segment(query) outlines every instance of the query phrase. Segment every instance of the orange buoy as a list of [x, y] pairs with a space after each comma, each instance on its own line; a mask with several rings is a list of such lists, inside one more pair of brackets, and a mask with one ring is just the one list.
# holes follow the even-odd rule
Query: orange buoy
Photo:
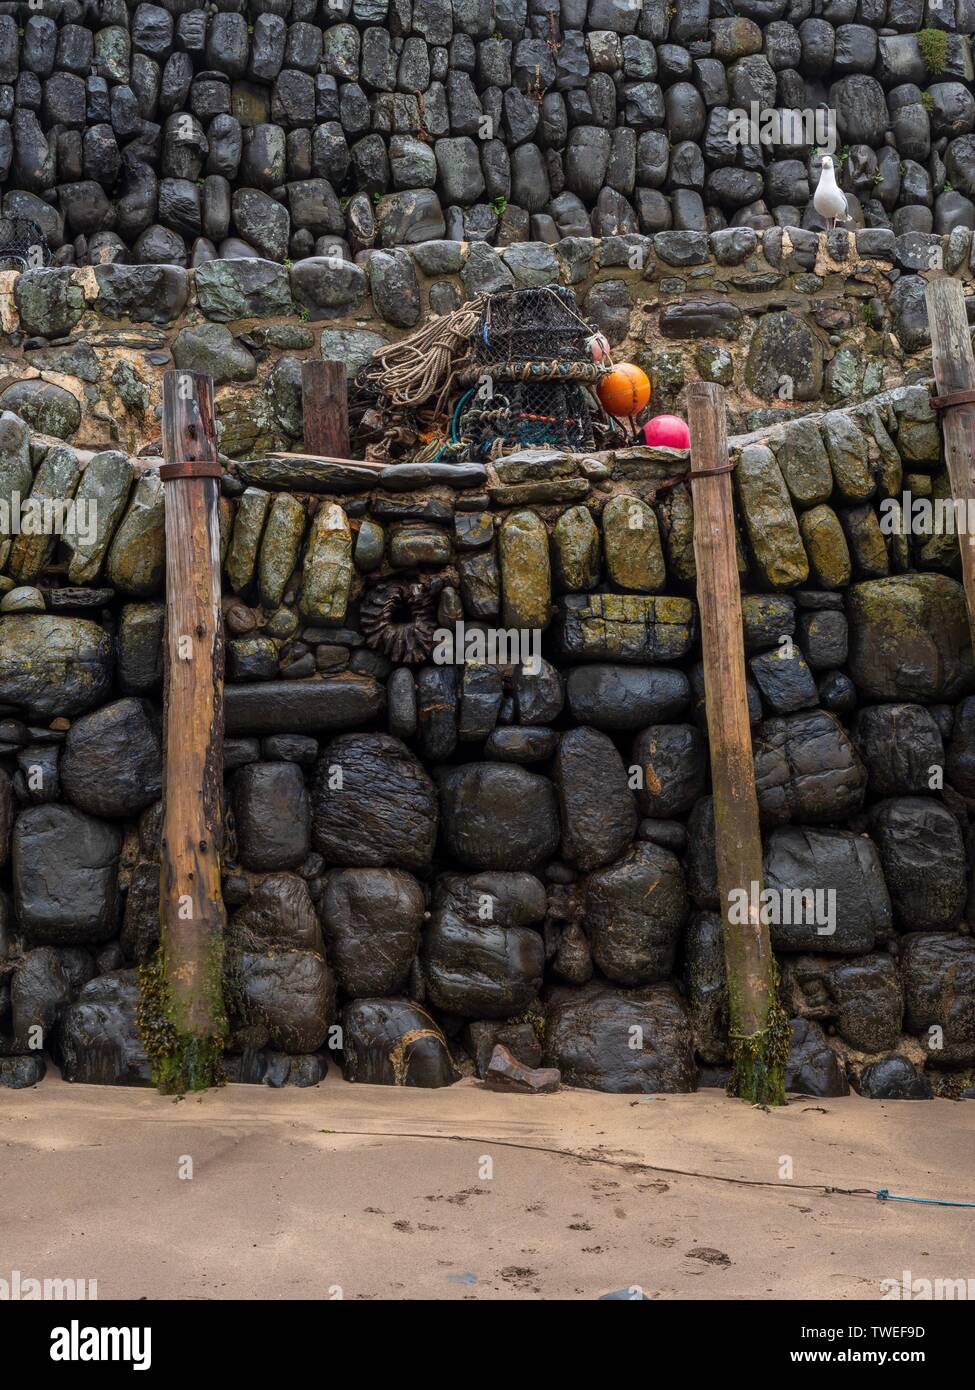
[[615, 366], [611, 371], [601, 378], [597, 386], [597, 395], [601, 404], [608, 414], [617, 418], [632, 418], [646, 408], [651, 398], [651, 386], [648, 376], [633, 363], [623, 363]]

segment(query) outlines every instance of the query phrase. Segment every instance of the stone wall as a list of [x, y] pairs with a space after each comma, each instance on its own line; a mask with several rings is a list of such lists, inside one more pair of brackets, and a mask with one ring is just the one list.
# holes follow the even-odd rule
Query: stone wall
[[[233, 1081], [313, 1084], [331, 1058], [351, 1080], [438, 1086], [483, 1067], [497, 1039], [529, 1065], [545, 1059], [572, 1085], [619, 1091], [685, 1091], [726, 1077], [726, 1009], [696, 614], [688, 458], [672, 451], [626, 450], [598, 459], [526, 451], [488, 465], [394, 467], [352, 489], [339, 469], [294, 476], [282, 460], [229, 463], [221, 490], [227, 653], [224, 890], [229, 916], [226, 986], [233, 1019], [226, 1071]], [[818, 1096], [963, 1094], [975, 1063], [975, 945], [970, 934], [975, 796], [975, 669], [953, 534], [908, 532], [898, 507], [906, 490], [923, 503], [948, 496], [938, 428], [924, 386], [906, 386], [854, 407], [781, 423], [733, 442], [753, 740], [768, 888], [813, 894], [819, 916], [772, 920], [772, 934], [794, 1037], [788, 1086]], [[89, 455], [30, 437], [22, 419], [0, 415], [0, 497], [98, 499], [97, 528], [70, 538], [11, 534], [0, 554], [0, 1079], [25, 1086], [43, 1073], [42, 1044], [74, 1081], [147, 1082], [150, 1070], [136, 1030], [137, 966], [153, 957], [158, 931], [163, 504], [158, 472], [115, 451]]]
[[311, 257], [288, 268], [267, 260], [236, 259], [198, 267], [109, 265], [0, 273], [0, 407], [20, 411], [38, 431], [87, 447], [158, 451], [161, 374], [172, 365], [211, 372], [216, 382], [222, 449], [231, 457], [296, 446], [302, 435], [300, 362], [312, 356], [344, 360], [352, 376], [377, 347], [480, 294], [515, 285], [572, 285], [582, 314], [607, 334], [617, 360], [629, 358], [647, 369], [655, 388], [648, 414], [680, 408], [684, 384], [702, 377], [725, 385], [732, 429], [748, 431], [803, 412], [817, 401], [838, 406], [930, 374], [930, 340], [924, 303], [925, 275], [942, 268], [972, 284], [972, 231], [958, 227], [948, 236], [873, 229], [850, 234], [739, 227], [714, 232], [565, 238], [556, 247], [531, 243], [504, 248], [439, 240], [412, 249], [371, 255], [362, 267], [334, 257]]
[[[41, 0], [40, 7], [4, 0], [0, 14], [0, 181], [5, 181], [4, 213], [31, 218], [41, 227], [58, 263], [94, 264], [116, 259], [183, 264], [239, 253], [300, 260], [338, 242], [349, 253], [439, 238], [496, 242], [680, 229], [710, 231], [727, 225], [822, 227], [810, 204], [823, 147], [834, 149], [850, 199], [851, 225], [940, 232], [975, 224], [975, 104], [970, 36], [975, 20], [971, 0], [511, 0], [224, 0], [207, 8], [186, 0], [133, 4], [123, 0]], [[733, 118], [755, 111], [755, 128], [742, 133]], [[781, 115], [796, 112], [807, 124], [783, 126]]]

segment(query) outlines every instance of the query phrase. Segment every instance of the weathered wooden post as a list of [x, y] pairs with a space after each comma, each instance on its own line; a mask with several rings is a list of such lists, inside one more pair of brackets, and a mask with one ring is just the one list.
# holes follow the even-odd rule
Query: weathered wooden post
[[166, 556], [165, 750], [163, 832], [161, 855], [161, 934], [162, 990], [168, 1047], [156, 1067], [157, 1085], [168, 1091], [203, 1089], [217, 1081], [225, 1024], [221, 985], [225, 915], [221, 894], [223, 694], [223, 638], [218, 508], [220, 468], [217, 457], [212, 378], [203, 374], [172, 370], [165, 372], [163, 388], [163, 463], [160, 472], [165, 484]]
[[350, 452], [347, 375], [345, 363], [333, 361], [307, 361], [302, 364], [302, 386], [305, 453], [348, 459]]
[[732, 891], [743, 890], [756, 905], [762, 886], [763, 861], [745, 675], [741, 602], [736, 553], [736, 539], [723, 390], [713, 382], [694, 382], [688, 389], [694, 541], [715, 822], [717, 872], [723, 922], [733, 1072], [730, 1092], [753, 1103], [784, 1104], [784, 1065], [787, 1053], [788, 1027], [777, 998], [777, 974], [767, 925], [763, 925], [757, 906], [749, 907], [745, 923], [731, 919]]
[[975, 494], [975, 362], [961, 281], [947, 275], [942, 275], [927, 282], [925, 293], [932, 343], [933, 371], [939, 395], [931, 401], [941, 412], [945, 455], [954, 502], [962, 504], [963, 522], [956, 529], [962, 563], [962, 574], [970, 625], [975, 641], [975, 529], [969, 525], [969, 513]]

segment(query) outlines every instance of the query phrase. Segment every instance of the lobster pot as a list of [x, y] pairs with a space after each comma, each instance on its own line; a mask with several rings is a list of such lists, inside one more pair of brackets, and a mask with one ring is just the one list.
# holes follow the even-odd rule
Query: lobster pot
[[461, 437], [470, 444], [474, 457], [485, 458], [492, 454], [499, 439], [505, 447], [551, 447], [570, 452], [584, 452], [594, 448], [590, 398], [584, 386], [573, 380], [500, 380], [494, 380], [492, 397], [484, 401], [476, 395], [460, 413], [459, 428]]
[[31, 219], [11, 216], [1, 216], [0, 221], [0, 269], [13, 269], [25, 271], [46, 266], [50, 263], [50, 254], [44, 234], [38, 224]]
[[481, 324], [475, 347], [475, 359], [486, 366], [503, 363], [546, 362], [584, 362], [590, 360], [587, 344], [592, 332], [577, 313], [573, 291], [563, 287], [549, 286], [500, 292], [490, 296]]
[[607, 368], [593, 362], [590, 346], [592, 331], [577, 311], [572, 290], [563, 287], [548, 286], [500, 292], [489, 296], [473, 343], [472, 362], [465, 376], [471, 389], [457, 412], [454, 437], [467, 445], [472, 457], [485, 459], [507, 450], [524, 447], [551, 447], [576, 453], [594, 448], [592, 417], [594, 402], [587, 389]]

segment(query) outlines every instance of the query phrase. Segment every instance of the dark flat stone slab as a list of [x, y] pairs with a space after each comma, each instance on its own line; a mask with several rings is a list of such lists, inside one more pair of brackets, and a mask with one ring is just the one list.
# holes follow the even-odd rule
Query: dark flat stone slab
[[246, 483], [257, 486], [326, 494], [335, 494], [369, 490], [377, 484], [379, 471], [371, 468], [359, 468], [309, 457], [296, 456], [289, 458], [278, 455], [265, 458], [237, 462], [237, 473]]
[[414, 488], [441, 484], [461, 488], [483, 486], [487, 476], [485, 467], [477, 463], [446, 463], [429, 462], [395, 465], [383, 470], [378, 479], [380, 486], [395, 492], [410, 490]]
[[336, 675], [297, 681], [272, 681], [225, 687], [225, 728], [229, 735], [327, 732], [356, 728], [369, 724], [383, 715], [385, 708], [385, 690], [373, 677], [343, 672]]

